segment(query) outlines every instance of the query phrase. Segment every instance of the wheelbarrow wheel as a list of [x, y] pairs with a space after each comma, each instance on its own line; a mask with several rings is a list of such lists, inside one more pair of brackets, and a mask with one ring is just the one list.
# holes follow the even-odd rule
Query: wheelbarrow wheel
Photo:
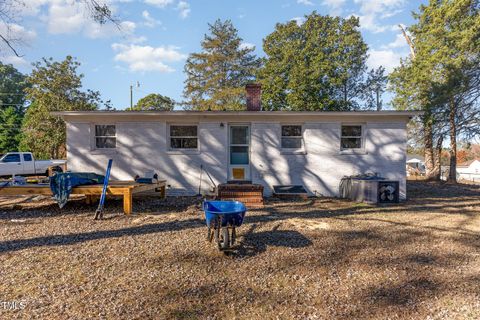
[[228, 249], [230, 245], [230, 240], [228, 227], [225, 227], [221, 229], [221, 233], [220, 238], [218, 242], [219, 249], [222, 250]]

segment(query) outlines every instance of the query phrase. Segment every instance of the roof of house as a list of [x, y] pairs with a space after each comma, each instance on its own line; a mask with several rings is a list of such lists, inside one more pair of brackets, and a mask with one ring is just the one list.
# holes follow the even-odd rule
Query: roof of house
[[282, 116], [306, 116], [310, 115], [349, 116], [355, 115], [370, 116], [406, 116], [411, 117], [423, 114], [421, 111], [396, 111], [392, 110], [374, 111], [189, 111], [182, 110], [176, 111], [115, 111], [100, 110], [96, 111], [66, 111], [52, 112], [51, 114], [55, 116], [86, 116], [90, 115], [101, 116], [119, 116], [146, 115], [171, 116], [199, 115], [206, 116], [223, 116], [227, 115], [232, 116], [238, 115], [247, 116], [260, 116], [258, 117], [275, 115]]
[[476, 161], [480, 161], [480, 159], [475, 159], [468, 161], [458, 164], [457, 163], [457, 167], [469, 167], [472, 163]]
[[422, 163], [424, 160], [424, 156], [417, 154], [407, 154], [407, 162], [408, 162], [412, 160], [420, 160]]

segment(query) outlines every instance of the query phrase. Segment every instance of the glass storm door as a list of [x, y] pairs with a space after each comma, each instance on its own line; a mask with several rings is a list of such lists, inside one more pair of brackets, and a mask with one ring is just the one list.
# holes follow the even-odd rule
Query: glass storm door
[[229, 167], [228, 180], [250, 180], [250, 127], [247, 125], [230, 125], [229, 130]]

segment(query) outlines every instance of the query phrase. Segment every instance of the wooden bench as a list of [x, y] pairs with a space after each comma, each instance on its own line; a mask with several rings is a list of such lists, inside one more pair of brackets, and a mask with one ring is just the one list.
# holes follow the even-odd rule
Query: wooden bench
[[[128, 215], [132, 213], [133, 206], [132, 203], [133, 195], [136, 194], [147, 191], [158, 191], [161, 198], [165, 198], [166, 194], [165, 190], [166, 184], [166, 180], [161, 180], [156, 183], [150, 184], [143, 184], [132, 181], [110, 181], [107, 190], [107, 196], [123, 196], [123, 208], [124, 214]], [[0, 187], [0, 195], [42, 195], [53, 196], [49, 186], [47, 185], [35, 185], [30, 185]], [[87, 185], [74, 187], [71, 194], [75, 194], [86, 195], [86, 203], [93, 203], [95, 198], [99, 197], [102, 194], [103, 184], [98, 184], [94, 185]]]

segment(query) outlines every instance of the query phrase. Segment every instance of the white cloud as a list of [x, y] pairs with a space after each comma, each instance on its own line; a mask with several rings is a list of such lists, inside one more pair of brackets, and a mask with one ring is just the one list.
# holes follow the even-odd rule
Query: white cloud
[[359, 18], [360, 26], [361, 29], [367, 30], [373, 33], [380, 33], [385, 31], [391, 28], [390, 26], [386, 25], [381, 25], [378, 23], [375, 15], [367, 14], [365, 15], [354, 15]]
[[[36, 32], [32, 30], [28, 30], [24, 27], [14, 23], [10, 23], [0, 22], [0, 34], [7, 39], [11, 46], [21, 55], [23, 47], [30, 44], [36, 37]], [[28, 63], [24, 58], [16, 56], [13, 50], [5, 42], [0, 40], [0, 61], [17, 66], [24, 66], [28, 64]]]
[[189, 3], [185, 1], [179, 1], [177, 6], [177, 10], [181, 11], [180, 12], [180, 17], [184, 19], [188, 17], [191, 11]]
[[295, 17], [291, 19], [291, 21], [295, 21], [299, 27], [300, 26], [305, 22], [305, 17]]
[[14, 23], [10, 23], [0, 22], [0, 34], [1, 34], [9, 40], [27, 42], [32, 40], [36, 38], [36, 32], [32, 30], [28, 30], [24, 27], [20, 25]]
[[14, 55], [9, 55], [5, 56], [0, 56], [0, 61], [4, 64], [11, 64], [16, 67], [23, 67], [28, 65], [28, 63], [23, 57], [19, 57]]
[[161, 25], [161, 21], [154, 18], [153, 18], [147, 10], [145, 10], [142, 12], [142, 16], [144, 19], [145, 20], [143, 24], [148, 27], [150, 27], [152, 28], [158, 25]]
[[398, 33], [400, 34], [397, 34], [395, 40], [387, 44], [382, 46], [382, 49], [407, 47], [407, 43], [402, 33]]
[[314, 5], [313, 2], [312, 2], [309, 0], [297, 0], [297, 3], [300, 4], [311, 6]]
[[160, 8], [163, 8], [173, 3], [175, 1], [171, 0], [145, 0], [145, 3], [156, 6]]
[[400, 59], [405, 57], [405, 55], [398, 52], [394, 52], [393, 50], [378, 50], [371, 49], [369, 52], [369, 57], [367, 61], [368, 68], [377, 68], [381, 66], [385, 68], [387, 73], [390, 73], [396, 67], [400, 65]]
[[324, 0], [322, 3], [322, 4], [330, 9], [330, 14], [333, 15], [341, 15], [342, 11], [342, 8], [345, 3], [346, 0]]
[[166, 73], [176, 71], [171, 67], [165, 63], [184, 60], [187, 56], [178, 51], [179, 48], [174, 46], [161, 46], [156, 48], [149, 46], [129, 45], [114, 43], [111, 48], [117, 53], [114, 58], [115, 61], [124, 62], [128, 65], [130, 71], [135, 72], [156, 71]]
[[53, 0], [24, 0], [22, 1], [12, 1], [11, 4], [11, 8], [17, 15], [18, 16], [29, 16], [27, 15], [33, 16], [39, 14], [41, 7], [51, 2]]
[[256, 46], [254, 44], [246, 42], [242, 42], [239, 47], [241, 48], [239, 49], [255, 49]]
[[55, 0], [49, 7], [47, 16], [43, 18], [47, 24], [48, 31], [53, 34], [66, 34], [81, 33], [90, 38], [104, 38], [113, 36], [124, 35], [128, 36], [133, 34], [136, 28], [136, 24], [131, 21], [122, 21], [118, 26], [112, 23], [100, 24], [92, 20], [85, 6], [77, 2], [72, 2], [72, 0]]
[[354, 0], [354, 2], [360, 6], [359, 10], [359, 14], [353, 14], [360, 18], [360, 27], [365, 30], [375, 33], [378, 33], [386, 31], [392, 28], [392, 26], [381, 22], [379, 20], [390, 17], [402, 11], [402, 8], [405, 3], [405, 0], [384, 0], [380, 1], [376, 0]]

